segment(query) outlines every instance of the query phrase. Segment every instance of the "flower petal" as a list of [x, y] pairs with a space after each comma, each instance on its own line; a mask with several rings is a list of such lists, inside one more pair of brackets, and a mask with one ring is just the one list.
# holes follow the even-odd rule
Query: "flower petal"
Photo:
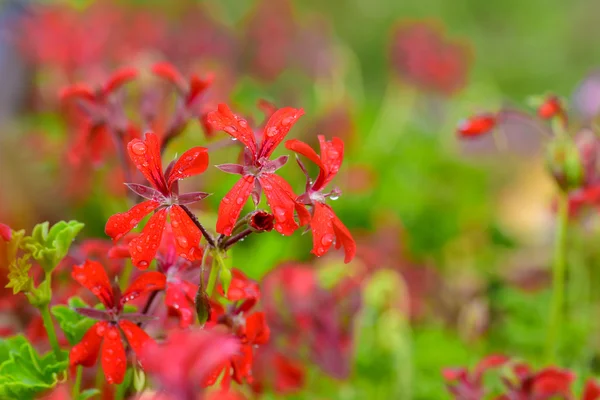
[[255, 345], [259, 345], [267, 343], [270, 337], [270, 330], [267, 324], [264, 312], [256, 312], [246, 317], [245, 335], [242, 339], [242, 343], [247, 343]]
[[62, 89], [59, 94], [60, 100], [64, 101], [76, 98], [84, 99], [92, 102], [96, 100], [96, 96], [92, 88], [87, 85], [83, 84], [74, 84], [69, 86]]
[[285, 147], [288, 149], [302, 155], [306, 157], [314, 163], [323, 171], [325, 168], [323, 164], [321, 159], [314, 149], [307, 144], [299, 140], [295, 139], [291, 139], [285, 142]]
[[262, 141], [258, 158], [269, 157], [277, 146], [285, 137], [291, 128], [304, 113], [303, 109], [295, 109], [290, 107], [286, 107], [277, 110], [269, 119], [264, 129]]
[[148, 200], [152, 200], [160, 202], [164, 202], [166, 200], [162, 193], [152, 187], [147, 186], [139, 184], [131, 183], [125, 183], [126, 186], [133, 192], [139, 196]]
[[144, 269], [148, 267], [153, 259], [159, 246], [166, 221], [167, 215], [167, 209], [162, 209], [155, 213], [148, 221], [141, 234], [133, 239], [129, 244], [129, 250], [132, 258], [132, 262], [137, 268]]
[[134, 79], [138, 76], [138, 70], [133, 67], [123, 67], [114, 72], [104, 85], [103, 90], [104, 95], [107, 95], [115, 91], [128, 82]]
[[336, 250], [343, 246], [345, 255], [344, 263], [349, 263], [354, 257], [356, 253], [356, 243], [351, 234], [347, 228], [334, 213], [333, 226], [336, 237]]
[[195, 147], [182, 154], [182, 155], [173, 166], [167, 180], [169, 189], [174, 181], [179, 180], [202, 173], [207, 169], [209, 160], [208, 149], [203, 147]]
[[111, 324], [107, 324], [106, 330], [104, 334], [104, 339], [102, 349], [101, 363], [106, 379], [109, 384], [118, 384], [122, 382], [124, 378], [127, 366], [126, 354], [123, 346], [120, 332], [118, 326]]
[[219, 104], [217, 111], [210, 112], [207, 116], [207, 122], [216, 130], [222, 130], [241, 142], [250, 150], [254, 158], [257, 159], [257, 146], [254, 133], [248, 125], [247, 121], [232, 113], [232, 112], [226, 104]]
[[183, 281], [177, 281], [173, 282], [169, 282], [167, 286], [165, 300], [165, 304], [171, 312], [179, 316], [179, 324], [181, 328], [186, 328], [194, 323], [194, 308], [190, 300], [186, 294], [186, 289]]
[[75, 266], [73, 267], [72, 276], [76, 281], [89, 290], [102, 302], [107, 309], [114, 307], [114, 299], [112, 287], [104, 268], [98, 261], [86, 260], [84, 264]]
[[135, 279], [124, 292], [121, 299], [121, 306], [125, 303], [131, 301], [148, 292], [160, 290], [164, 289], [166, 285], [166, 278], [164, 274], [156, 271], [153, 271], [142, 274]]
[[457, 129], [459, 136], [466, 138], [471, 138], [478, 137], [485, 134], [490, 132], [496, 127], [497, 123], [497, 115], [489, 113], [485, 113], [483, 114], [476, 115], [465, 120], [460, 123]]
[[586, 382], [584, 391], [582, 396], [582, 400], [596, 400], [600, 399], [600, 386], [595, 380], [591, 379], [590, 379]]
[[310, 225], [312, 230], [313, 240], [313, 248], [310, 252], [319, 257], [325, 254], [330, 248], [335, 238], [335, 232], [333, 226], [333, 222], [335, 215], [330, 207], [320, 202], [316, 202], [314, 205], [314, 213]]
[[297, 197], [294, 193], [289, 183], [279, 176], [274, 174], [266, 174], [264, 173], [260, 175], [259, 180], [266, 197], [269, 205], [272, 210], [276, 220], [275, 229], [280, 233], [284, 235], [290, 235], [299, 227], [294, 218], [294, 213], [296, 206], [295, 198]]
[[177, 203], [181, 205], [185, 205], [194, 203], [202, 200], [210, 195], [209, 193], [201, 192], [190, 192], [188, 193], [182, 194], [177, 197]]
[[335, 137], [330, 141], [326, 141], [324, 135], [319, 135], [318, 137], [320, 144], [321, 158], [325, 169], [321, 171], [313, 187], [313, 190], [319, 190], [326, 186], [335, 176], [339, 170], [340, 167], [343, 160], [344, 148], [344, 144], [342, 140], [336, 137]]
[[2, 223], [0, 223], [0, 238], [1, 238], [5, 241], [10, 241], [12, 236], [12, 232], [11, 228], [7, 225]]
[[181, 257], [190, 261], [198, 260], [202, 258], [202, 249], [200, 246], [200, 241], [202, 238], [202, 233], [183, 208], [177, 205], [173, 205], [170, 209], [170, 216], [171, 226], [175, 242], [176, 253]]
[[117, 241], [130, 231], [147, 215], [158, 207], [159, 203], [155, 201], [148, 200], [138, 204], [133, 207], [128, 211], [123, 213], [118, 213], [110, 217], [107, 222], [105, 228], [105, 233], [115, 241]]
[[143, 365], [143, 361], [144, 347], [149, 344], [154, 342], [152, 338], [142, 329], [132, 322], [127, 320], [120, 320], [119, 323], [120, 328], [122, 329], [129, 345]]
[[155, 133], [150, 132], [145, 135], [144, 140], [134, 139], [128, 143], [127, 147], [129, 156], [139, 171], [143, 174], [153, 187], [160, 191], [166, 196], [168, 193], [166, 180], [163, 173], [159, 140]]
[[186, 104], [189, 106], [197, 100], [198, 96], [202, 95], [212, 84], [214, 80], [214, 76], [212, 74], [204, 78], [201, 78], [196, 75], [192, 75], [190, 79], [189, 88], [186, 100]]
[[220, 202], [218, 213], [218, 220], [216, 225], [216, 229], [219, 234], [230, 235], [242, 209], [254, 187], [255, 176], [249, 175], [245, 175], [236, 183]]
[[165, 62], [160, 62], [153, 65], [151, 69], [152, 73], [168, 81], [174, 85], [178, 87], [183, 93], [187, 84], [185, 79], [182, 75], [171, 63]]
[[71, 367], [79, 365], [90, 367], [94, 365], [97, 359], [100, 349], [104, 332], [105, 332], [108, 325], [108, 322], [98, 322], [91, 327], [84, 335], [82, 339], [79, 343], [72, 347], [69, 353], [69, 363]]

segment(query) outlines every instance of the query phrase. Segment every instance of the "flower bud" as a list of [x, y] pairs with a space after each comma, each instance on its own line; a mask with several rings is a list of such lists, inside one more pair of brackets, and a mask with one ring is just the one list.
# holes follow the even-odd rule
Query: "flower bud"
[[255, 232], [259, 233], [264, 232], [268, 232], [272, 230], [274, 226], [274, 215], [267, 212], [263, 210], [258, 210], [250, 215], [248, 222], [249, 227]]
[[583, 177], [584, 173], [578, 149], [576, 145], [569, 139], [557, 139], [549, 143], [547, 150], [547, 165], [551, 173], [558, 185], [564, 192], [578, 187], [583, 183]]

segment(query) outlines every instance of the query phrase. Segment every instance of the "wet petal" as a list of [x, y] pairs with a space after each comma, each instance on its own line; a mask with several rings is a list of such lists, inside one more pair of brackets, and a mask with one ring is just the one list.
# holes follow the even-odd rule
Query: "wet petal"
[[333, 226], [334, 214], [331, 208], [324, 204], [317, 201], [314, 205], [314, 213], [310, 225], [312, 230], [313, 240], [313, 246], [312, 253], [319, 257], [324, 255], [329, 250], [335, 239], [335, 232]]
[[284, 146], [288, 149], [293, 151], [306, 157], [318, 166], [320, 170], [324, 170], [325, 168], [320, 158], [313, 148], [307, 144], [299, 140], [295, 139], [287, 140]]
[[185, 291], [186, 288], [182, 286], [181, 282], [169, 282], [167, 286], [165, 300], [165, 304], [171, 312], [179, 316], [179, 324], [181, 328], [186, 328], [194, 323], [194, 308]]
[[319, 190], [326, 186], [337, 174], [343, 160], [344, 150], [344, 144], [342, 140], [336, 137], [334, 137], [330, 142], [325, 140], [324, 136], [320, 135], [318, 137], [320, 144], [321, 157], [324, 168], [319, 175], [313, 187], [313, 190]]
[[111, 284], [103, 266], [98, 261], [86, 260], [84, 264], [75, 266], [73, 267], [72, 276], [77, 282], [91, 291], [104, 305], [108, 309], [114, 307], [114, 298]]
[[291, 128], [304, 113], [303, 109], [295, 109], [290, 107], [286, 107], [277, 110], [269, 119], [263, 131], [263, 136], [258, 159], [270, 156], [281, 141], [283, 141]]
[[126, 354], [123, 346], [120, 332], [118, 326], [111, 324], [107, 324], [106, 330], [104, 333], [104, 339], [102, 348], [101, 363], [106, 379], [109, 384], [118, 384], [122, 382], [124, 378], [127, 366]]
[[105, 332], [108, 325], [108, 322], [98, 322], [91, 327], [84, 335], [81, 342], [72, 347], [69, 354], [69, 363], [71, 367], [79, 365], [90, 367], [94, 365], [97, 359], [100, 349], [104, 332]]
[[353, 238], [351, 234], [345, 225], [334, 214], [333, 225], [336, 237], [336, 250], [343, 246], [345, 255], [344, 263], [349, 263], [354, 257], [356, 253], [356, 243]]
[[218, 219], [216, 227], [217, 232], [226, 235], [230, 235], [242, 209], [254, 187], [255, 176], [247, 175], [241, 178], [224, 197], [221, 201], [218, 212]]
[[115, 241], [117, 241], [134, 228], [144, 217], [157, 208], [160, 204], [155, 201], [148, 200], [136, 205], [126, 212], [113, 215], [108, 220], [105, 227], [105, 233]]
[[143, 366], [144, 356], [143, 358], [144, 351], [144, 347], [151, 343], [154, 343], [153, 339], [142, 329], [132, 322], [127, 320], [119, 320], [119, 325], [125, 335], [126, 338], [129, 345], [136, 355]]
[[140, 296], [148, 292], [160, 290], [164, 289], [166, 285], [166, 278], [164, 274], [160, 272], [154, 271], [145, 273], [137, 277], [129, 286], [123, 294], [121, 300], [121, 306], [125, 303], [131, 301]]
[[255, 312], [247, 317], [246, 322], [245, 332], [245, 336], [243, 339], [247, 343], [255, 345], [259, 345], [267, 343], [270, 337], [270, 330], [267, 324], [264, 312]]
[[150, 132], [145, 135], [144, 140], [136, 139], [129, 142], [127, 147], [129, 156], [139, 171], [144, 175], [151, 185], [161, 192], [166, 195], [168, 193], [166, 180], [163, 173], [159, 140], [155, 133]]
[[167, 215], [167, 209], [162, 209], [155, 213], [149, 220], [140, 235], [131, 240], [128, 247], [132, 258], [132, 263], [137, 267], [141, 269], [147, 268], [156, 255], [156, 252], [160, 244], [163, 231], [165, 226]]
[[295, 195], [289, 183], [277, 175], [273, 174], [263, 174], [260, 175], [259, 180], [268, 202], [276, 221], [275, 228], [278, 232], [284, 235], [290, 235], [299, 227], [294, 218], [294, 212], [296, 208]]
[[137, 77], [139, 72], [136, 68], [132, 67], [123, 67], [114, 72], [104, 85], [103, 91], [104, 95], [108, 95], [118, 89], [125, 84], [131, 81]]
[[257, 159], [258, 151], [254, 133], [247, 123], [247, 121], [232, 113], [232, 112], [226, 104], [219, 104], [217, 110], [207, 114], [207, 122], [216, 130], [220, 130], [224, 131], [245, 145], [251, 152], [254, 158]]
[[181, 156], [173, 166], [168, 176], [168, 186], [170, 188], [174, 181], [183, 179], [192, 176], [197, 175], [205, 171], [208, 166], [209, 159], [208, 150], [203, 147], [194, 147], [181, 155]]
[[185, 259], [192, 261], [197, 260], [202, 258], [202, 249], [200, 246], [200, 241], [202, 237], [202, 233], [183, 208], [177, 205], [173, 205], [170, 209], [170, 221], [175, 243], [176, 254]]

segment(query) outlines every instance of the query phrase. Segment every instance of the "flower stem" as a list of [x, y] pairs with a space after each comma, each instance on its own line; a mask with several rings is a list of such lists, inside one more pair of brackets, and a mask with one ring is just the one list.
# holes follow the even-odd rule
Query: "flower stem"
[[40, 308], [44, 326], [48, 336], [49, 341], [54, 352], [57, 358], [57, 360], [61, 360], [62, 357], [53, 321], [51, 317], [50, 311], [49, 304], [47, 304]]
[[180, 205], [180, 206], [186, 213], [194, 223], [199, 229], [201, 231], [207, 242], [212, 248], [216, 248], [216, 244], [214, 239], [212, 235], [207, 231], [199, 221], [195, 215], [188, 207], [184, 205]]
[[252, 229], [249, 228], [235, 235], [230, 237], [226, 240], [220, 245], [223, 250], [226, 250], [233, 245], [239, 241], [244, 239], [246, 237], [253, 233]]
[[547, 340], [547, 360], [552, 363], [556, 361], [558, 343], [561, 337], [561, 328], [564, 324], [563, 319], [564, 313], [565, 291], [566, 267], [567, 248], [568, 212], [568, 193], [561, 191], [559, 196], [558, 203], [557, 222], [556, 226], [554, 250], [552, 299], [550, 319]]
[[80, 393], [83, 369], [82, 366], [78, 366], [76, 370], [76, 377], [75, 382], [73, 386], [72, 393], [72, 397], [73, 399], [77, 399]]
[[208, 283], [206, 287], [206, 291], [209, 298], [211, 297], [216, 285], [221, 268], [224, 268], [223, 264], [224, 264], [221, 254], [219, 250], [214, 250], [212, 254], [213, 256], [213, 260], [210, 272], [209, 277]]

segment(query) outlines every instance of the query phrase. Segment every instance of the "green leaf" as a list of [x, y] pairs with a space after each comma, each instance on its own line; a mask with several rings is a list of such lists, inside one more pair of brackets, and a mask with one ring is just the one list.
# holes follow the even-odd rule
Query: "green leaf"
[[83, 391], [77, 396], [76, 400], [86, 400], [91, 398], [101, 393], [102, 392], [98, 389], [94, 388], [95, 389], [88, 389]]
[[23, 248], [29, 251], [32, 255], [34, 259], [38, 261], [46, 273], [50, 273], [67, 254], [71, 244], [84, 225], [76, 221], [60, 221], [50, 228], [48, 221], [35, 226], [31, 236], [23, 239]]
[[41, 357], [28, 341], [20, 335], [6, 339], [0, 339], [0, 398], [21, 399], [33, 399], [36, 394], [51, 389], [59, 382], [61, 373], [65, 371], [68, 365], [67, 351], [64, 351], [60, 361], [52, 351]]
[[68, 301], [68, 306], [64, 305], [57, 305], [51, 308], [51, 312], [58, 322], [67, 339], [72, 346], [80, 342], [85, 333], [93, 325], [95, 321], [79, 314], [75, 311], [75, 308], [85, 307], [89, 307], [80, 297], [71, 297]]

